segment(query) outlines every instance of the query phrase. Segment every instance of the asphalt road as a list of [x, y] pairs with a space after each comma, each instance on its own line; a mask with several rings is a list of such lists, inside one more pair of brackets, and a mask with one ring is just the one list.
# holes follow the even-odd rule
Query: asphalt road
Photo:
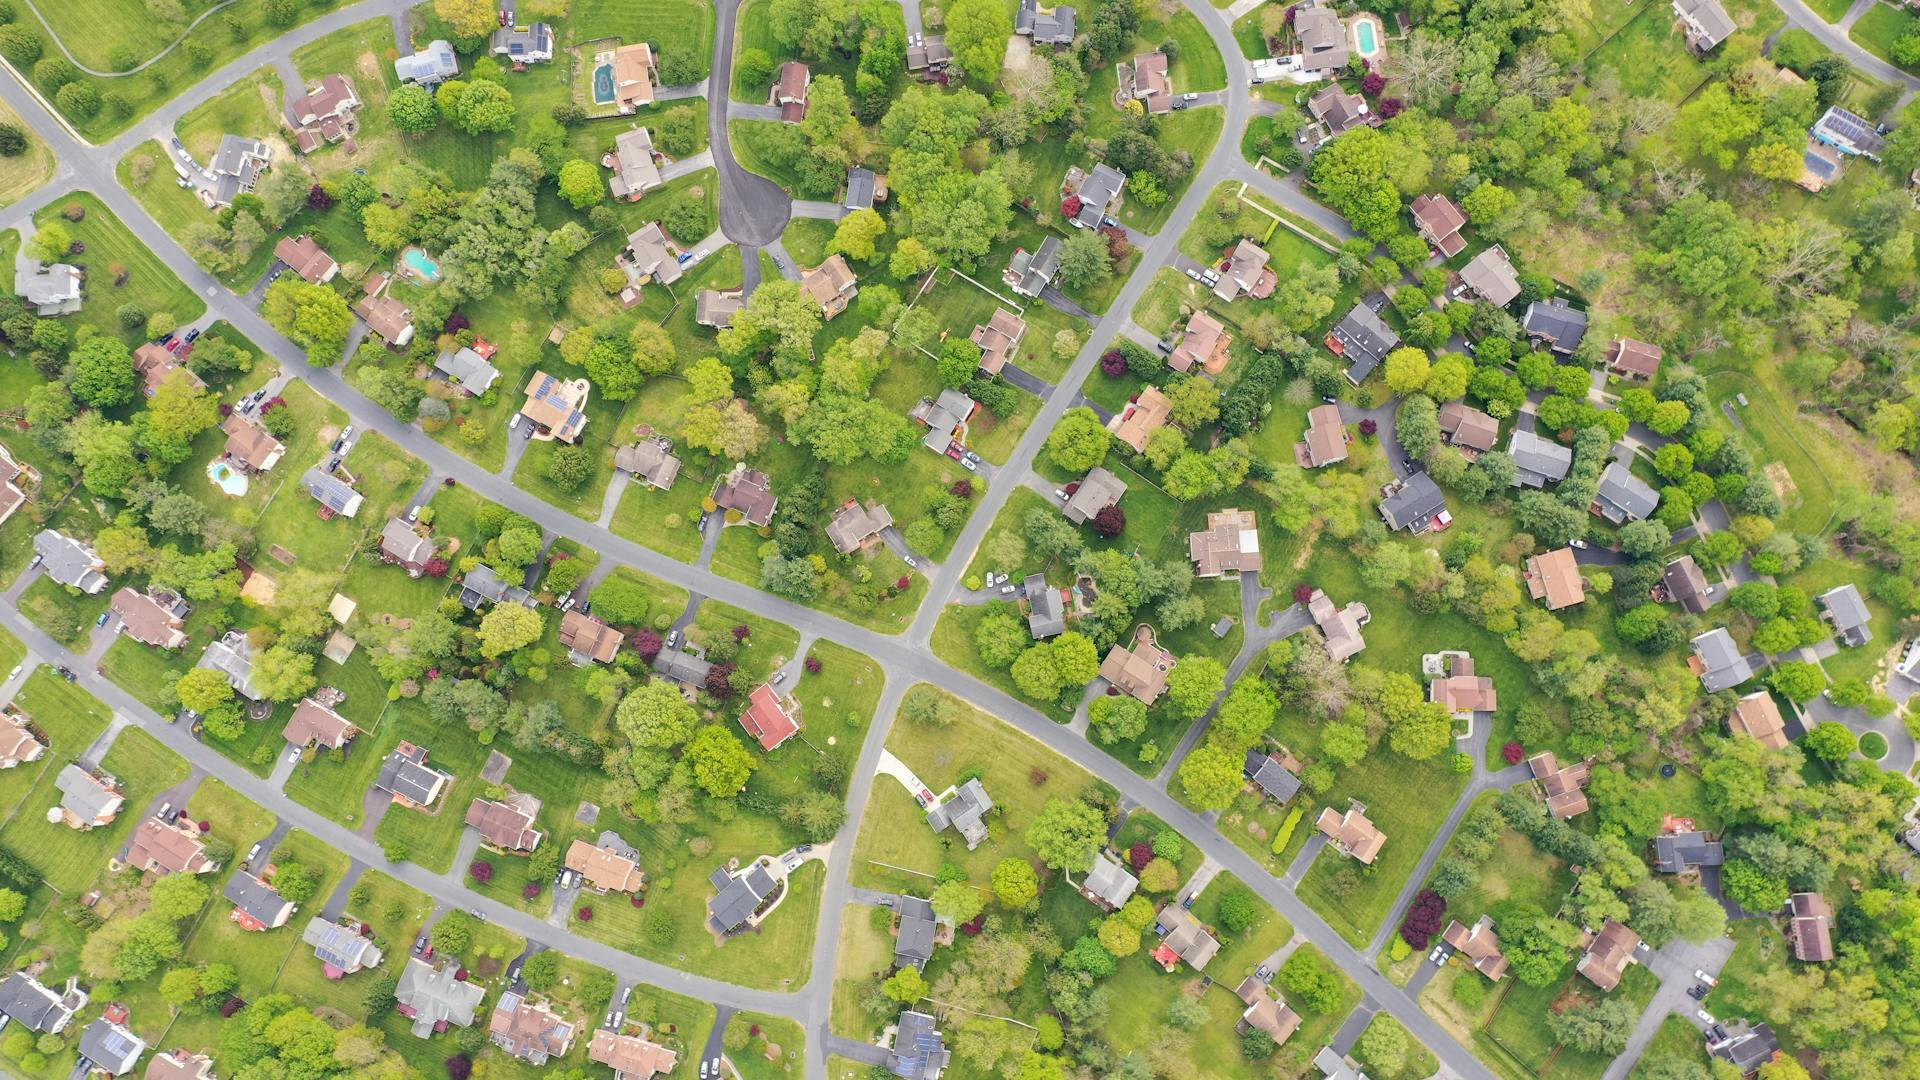
[[[744, 248], [757, 248], [778, 240], [791, 216], [791, 197], [773, 181], [743, 169], [734, 158], [727, 131], [727, 108], [731, 93], [731, 69], [740, 0], [715, 0], [717, 25], [708, 96], [710, 141], [721, 184], [720, 205], [720, 230], [734, 243]], [[751, 262], [755, 252], [743, 251]]]

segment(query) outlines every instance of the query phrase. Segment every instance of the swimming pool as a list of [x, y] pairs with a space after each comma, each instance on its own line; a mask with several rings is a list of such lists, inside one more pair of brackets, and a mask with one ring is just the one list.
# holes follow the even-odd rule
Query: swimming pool
[[409, 247], [404, 252], [402, 258], [406, 266], [425, 281], [430, 282], [437, 281], [441, 275], [438, 264], [419, 247]]
[[612, 64], [608, 62], [597, 65], [592, 73], [592, 94], [594, 103], [598, 105], [609, 105], [615, 101], [615, 95]]
[[225, 494], [236, 497], [245, 495], [249, 487], [249, 480], [246, 474], [234, 468], [223, 460], [215, 460], [208, 465], [207, 472], [209, 477]]
[[1378, 27], [1376, 21], [1371, 16], [1363, 16], [1354, 21], [1354, 36], [1356, 51], [1363, 57], [1371, 57], [1379, 52]]

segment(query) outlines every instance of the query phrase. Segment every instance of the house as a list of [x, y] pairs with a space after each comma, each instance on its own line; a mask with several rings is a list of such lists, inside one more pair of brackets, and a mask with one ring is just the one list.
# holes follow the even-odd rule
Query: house
[[309, 698], [303, 698], [297, 705], [283, 731], [285, 741], [295, 746], [305, 747], [309, 745], [330, 750], [344, 749], [358, 733], [357, 727], [332, 709]]
[[1235, 991], [1246, 1006], [1235, 1028], [1236, 1032], [1244, 1035], [1254, 1030], [1265, 1031], [1277, 1045], [1282, 1044], [1301, 1026], [1302, 1019], [1284, 1003], [1276, 1000], [1268, 990], [1267, 984], [1250, 975], [1242, 980]]
[[229, 918], [246, 931], [258, 932], [277, 928], [286, 924], [297, 905], [280, 894], [266, 881], [243, 869], [235, 873], [225, 885], [223, 896], [234, 905]]
[[227, 436], [224, 452], [227, 458], [241, 467], [243, 471], [255, 474], [271, 471], [284, 454], [285, 446], [261, 426], [236, 411], [228, 416], [221, 427]]
[[617, 655], [622, 639], [621, 634], [604, 622], [578, 609], [564, 612], [558, 630], [559, 643], [568, 648], [572, 662], [580, 667], [590, 663], [611, 663]]
[[1509, 486], [1517, 488], [1542, 488], [1548, 483], [1563, 480], [1570, 468], [1572, 460], [1572, 449], [1535, 432], [1516, 427], [1510, 434], [1507, 449], [1515, 464], [1515, 475]]
[[483, 355], [470, 346], [463, 346], [456, 350], [441, 351], [436, 357], [433, 370], [469, 396], [477, 397], [486, 393], [498, 378], [500, 373]]
[[1070, 45], [1074, 40], [1076, 29], [1076, 9], [1068, 5], [1044, 10], [1038, 6], [1038, 0], [1021, 0], [1015, 19], [1015, 34], [1029, 37], [1037, 44]]
[[217, 1080], [213, 1058], [206, 1053], [195, 1054], [183, 1048], [178, 1048], [159, 1053], [150, 1059], [143, 1076], [145, 1080]]
[[824, 320], [831, 320], [846, 309], [849, 303], [857, 294], [856, 278], [843, 256], [835, 254], [816, 267], [802, 270], [801, 287], [820, 306]]
[[1477, 712], [1497, 712], [1497, 693], [1491, 677], [1476, 675], [1473, 661], [1470, 655], [1459, 654], [1451, 657], [1449, 674], [1429, 682], [1429, 700], [1445, 707], [1454, 718], [1467, 721]]
[[1444, 403], [1438, 411], [1439, 425], [1449, 444], [1461, 449], [1470, 460], [1476, 459], [1480, 453], [1493, 449], [1497, 441], [1500, 423], [1487, 413], [1456, 400]]
[[1359, 303], [1331, 330], [1325, 340], [1326, 347], [1336, 355], [1348, 360], [1346, 376], [1351, 385], [1359, 386], [1391, 351], [1399, 347], [1401, 342], [1396, 333], [1383, 322], [1375, 311], [1364, 303]]
[[1361, 94], [1347, 92], [1336, 82], [1315, 94], [1308, 100], [1308, 108], [1315, 121], [1325, 126], [1329, 138], [1336, 137], [1362, 125], [1377, 126], [1380, 122], [1378, 115], [1372, 112]]
[[1729, 715], [1729, 728], [1732, 733], [1753, 738], [1772, 750], [1784, 749], [1790, 741], [1785, 729], [1784, 720], [1776, 702], [1768, 690], [1762, 689], [1741, 697]]
[[374, 784], [374, 790], [388, 793], [396, 805], [423, 810], [431, 806], [455, 779], [450, 773], [427, 766], [428, 750], [403, 739], [383, 760]]
[[595, 1030], [588, 1045], [588, 1060], [606, 1065], [613, 1070], [615, 1080], [650, 1080], [652, 1076], [672, 1072], [677, 1065], [678, 1056], [674, 1051], [639, 1036], [632, 1036], [604, 1028]]
[[671, 490], [682, 464], [671, 451], [671, 442], [664, 438], [655, 438], [624, 445], [616, 450], [614, 467], [641, 479], [659, 490]]
[[405, 303], [392, 296], [370, 294], [361, 298], [354, 307], [355, 314], [366, 323], [370, 331], [387, 343], [390, 348], [398, 349], [406, 347], [414, 336], [413, 313]]
[[904, 1080], [937, 1080], [951, 1061], [951, 1051], [946, 1048], [935, 1016], [909, 1009], [902, 1012], [895, 1028], [893, 1045], [886, 1053], [885, 1067], [891, 1074]]
[[718, 868], [710, 875], [709, 882], [716, 890], [716, 895], [708, 901], [707, 907], [710, 927], [724, 934], [732, 934], [746, 926], [760, 910], [780, 893], [783, 883], [769, 872], [762, 860], [756, 860], [738, 873], [731, 873], [724, 867]]
[[202, 188], [201, 193], [215, 209], [229, 207], [240, 194], [253, 192], [260, 174], [270, 165], [271, 149], [264, 141], [229, 134], [223, 136], [211, 163], [213, 182], [211, 188]]
[[782, 64], [777, 72], [769, 103], [779, 107], [781, 121], [797, 124], [803, 119], [806, 113], [811, 76], [809, 68], [801, 62], [791, 60]]
[[1466, 216], [1450, 198], [1443, 194], [1423, 194], [1412, 200], [1410, 209], [1418, 234], [1446, 258], [1452, 258], [1464, 250], [1466, 240], [1460, 233], [1467, 221]]
[[153, 397], [164, 383], [177, 373], [191, 385], [198, 389], [205, 390], [205, 383], [197, 375], [180, 363], [174, 354], [165, 347], [152, 342], [147, 342], [137, 346], [133, 352], [134, 370], [142, 378], [144, 396]]
[[499, 27], [490, 37], [490, 50], [493, 55], [503, 57], [518, 70], [523, 70], [528, 64], [552, 61], [554, 54], [554, 34], [551, 26], [543, 22], [520, 24]]
[[209, 644], [196, 666], [221, 671], [234, 691], [248, 701], [259, 701], [265, 696], [250, 682], [253, 670], [251, 641], [244, 632], [233, 630]]
[[1229, 349], [1235, 338], [1216, 317], [1203, 310], [1196, 310], [1190, 316], [1180, 342], [1168, 357], [1168, 363], [1175, 371], [1186, 372], [1197, 366], [1209, 376], [1218, 376], [1229, 364]]
[[1846, 157], [1840, 150], [1810, 135], [1802, 154], [1802, 173], [1795, 182], [1804, 189], [1816, 194], [1839, 181], [1844, 171]]
[[307, 234], [302, 234], [297, 237], [284, 237], [276, 243], [274, 254], [276, 260], [285, 265], [297, 275], [311, 284], [325, 284], [337, 275], [340, 265]]
[[744, 306], [743, 290], [720, 291], [704, 288], [697, 293], [695, 320], [697, 324], [717, 329], [730, 327], [734, 317]]
[[330, 980], [336, 980], [361, 970], [378, 968], [384, 956], [371, 937], [358, 933], [357, 921], [350, 926], [321, 917], [314, 917], [303, 931], [302, 941], [313, 948], [316, 957], [321, 961], [323, 974]]
[[1871, 642], [1870, 614], [1856, 586], [1850, 583], [1844, 583], [1818, 595], [1825, 619], [1833, 625], [1842, 644], [1853, 648]]
[[630, 285], [620, 293], [623, 304], [631, 306], [640, 302], [642, 286], [651, 283], [670, 285], [682, 277], [682, 265], [677, 248], [669, 239], [658, 221], [648, 221], [628, 236], [624, 247], [616, 256], [616, 263], [626, 274]]
[[1328, 403], [1313, 407], [1307, 414], [1308, 423], [1302, 441], [1294, 445], [1295, 458], [1300, 467], [1308, 469], [1319, 468], [1345, 460], [1348, 454], [1347, 448], [1350, 438], [1347, 433], [1337, 404]]
[[1625, 379], [1650, 380], [1654, 378], [1665, 353], [1659, 346], [1629, 338], [1621, 337], [1611, 342], [1605, 355], [1605, 365], [1609, 371]]
[[1161, 942], [1152, 952], [1152, 956], [1168, 973], [1177, 969], [1177, 961], [1184, 961], [1197, 972], [1203, 971], [1219, 950], [1220, 942], [1212, 936], [1193, 914], [1180, 904], [1170, 902], [1163, 905], [1156, 916], [1156, 931], [1161, 935]]
[[1105, 851], [1097, 851], [1079, 887], [1081, 895], [1106, 912], [1118, 911], [1133, 894], [1138, 884], [1137, 878], [1121, 863]]
[[353, 518], [364, 501], [363, 496], [346, 480], [320, 466], [310, 467], [303, 475], [301, 482], [303, 488], [313, 499], [321, 504], [325, 512], [325, 516], [336, 515]]
[[78, 979], [70, 979], [63, 993], [56, 993], [25, 972], [15, 972], [0, 981], [0, 1014], [7, 1021], [20, 1024], [27, 1030], [41, 1034], [56, 1034], [66, 1029], [75, 1014], [88, 1003], [88, 995], [78, 987]]
[[1584, 602], [1584, 578], [1580, 575], [1573, 548], [1563, 547], [1531, 557], [1527, 560], [1523, 576], [1532, 599], [1545, 601], [1549, 611], [1555, 611]]
[[590, 392], [590, 382], [584, 378], [562, 380], [536, 369], [524, 391], [526, 400], [520, 412], [542, 433], [541, 437], [573, 444], [577, 442], [587, 421], [585, 410]]
[[1116, 643], [1101, 663], [1098, 674], [1115, 688], [1151, 706], [1165, 689], [1171, 671], [1177, 662], [1173, 655], [1158, 645], [1151, 627], [1143, 622], [1134, 631], [1131, 650], [1125, 645]]
[[83, 304], [82, 291], [84, 272], [78, 268], [64, 263], [45, 264], [22, 256], [16, 259], [15, 292], [43, 318], [80, 312]]
[[509, 1055], [535, 1066], [545, 1065], [551, 1058], [563, 1056], [570, 1050], [577, 1026], [554, 1012], [546, 1000], [528, 996], [518, 990], [506, 990], [500, 995], [489, 1022], [490, 1041]]
[[111, 823], [126, 800], [116, 779], [108, 774], [91, 772], [76, 763], [69, 762], [56, 777], [56, 790], [61, 794], [59, 803], [47, 811], [48, 822], [63, 824], [82, 832]]
[[1628, 965], [1638, 962], [1636, 954], [1641, 944], [1640, 936], [1620, 922], [1608, 918], [1599, 934], [1585, 933], [1585, 950], [1577, 965], [1577, 970], [1602, 991], [1610, 991], [1617, 986]]
[[964, 442], [962, 428], [979, 408], [978, 403], [962, 391], [950, 387], [942, 389], [937, 397], [931, 400], [923, 399], [911, 412], [912, 418], [927, 426], [928, 430], [922, 441], [924, 446], [938, 454], [946, 454], [955, 442]]
[[[83, 1064], [89, 1066], [87, 1073], [103, 1073], [109, 1076], [121, 1076], [131, 1072], [138, 1059], [147, 1049], [146, 1042], [119, 1022], [106, 1016], [98, 1017], [82, 1031], [77, 1048]], [[125, 1019], [123, 1009], [120, 1018]]]
[[939, 924], [930, 901], [916, 896], [901, 894], [894, 903], [898, 923], [895, 929], [894, 967], [902, 969], [910, 966], [921, 971], [930, 960], [937, 943]]
[[943, 35], [934, 34], [917, 41], [910, 39], [906, 52], [906, 67], [909, 72], [930, 71], [942, 71], [950, 65], [952, 58], [952, 51], [945, 43]]
[[27, 500], [28, 494], [21, 486], [22, 481], [30, 488], [38, 488], [39, 474], [32, 467], [16, 460], [4, 444], [0, 444], [0, 525], [8, 520]]
[[1133, 98], [1141, 101], [1149, 114], [1159, 114], [1171, 111], [1175, 97], [1168, 74], [1169, 58], [1163, 51], [1136, 55], [1130, 67]]
[[1360, 1072], [1358, 1063], [1352, 1058], [1341, 1054], [1330, 1046], [1324, 1046], [1318, 1051], [1313, 1059], [1314, 1068], [1321, 1073], [1323, 1080], [1367, 1080], [1365, 1073]]
[[1790, 923], [1787, 931], [1796, 959], [1806, 962], [1830, 962], [1835, 955], [1831, 939], [1832, 909], [1824, 896], [1816, 892], [1799, 892], [1791, 895], [1787, 907]]
[[876, 187], [876, 176], [871, 170], [864, 167], [856, 166], [848, 169], [847, 174], [845, 195], [842, 201], [842, 208], [848, 211], [870, 210], [874, 207]]
[[1293, 28], [1300, 45], [1300, 70], [1318, 79], [1334, 77], [1348, 65], [1350, 52], [1348, 30], [1343, 20], [1330, 6], [1299, 7], [1294, 13]]
[[1764, 1023], [1753, 1025], [1743, 1019], [1726, 1025], [1727, 1037], [1715, 1042], [1710, 1034], [1708, 1050], [1710, 1056], [1728, 1062], [1743, 1077], [1755, 1075], [1761, 1067], [1770, 1063], [1780, 1054], [1781, 1048], [1777, 1037], [1769, 1025]]
[[377, 550], [382, 560], [390, 564], [402, 566], [412, 578], [422, 576], [437, 547], [430, 537], [421, 535], [412, 524], [399, 517], [393, 517], [382, 527]]
[[1460, 270], [1461, 285], [1481, 299], [1498, 307], [1505, 307], [1521, 294], [1522, 288], [1515, 269], [1509, 257], [1502, 247], [1495, 245], [1481, 251]]
[[57, 584], [78, 589], [90, 595], [96, 595], [105, 589], [108, 583], [105, 564], [88, 544], [61, 532], [44, 528], [34, 537], [34, 552], [47, 577]]
[[1578, 347], [1586, 332], [1588, 319], [1587, 312], [1573, 307], [1562, 297], [1543, 302], [1536, 301], [1529, 304], [1522, 321], [1523, 329], [1530, 338], [1547, 343], [1552, 352], [1569, 356]]
[[1243, 238], [1233, 247], [1228, 249], [1219, 280], [1213, 287], [1214, 295], [1224, 302], [1232, 302], [1244, 294], [1256, 299], [1268, 299], [1277, 285], [1277, 273], [1268, 267], [1271, 254], [1248, 239]]
[[1360, 601], [1351, 601], [1342, 608], [1336, 608], [1324, 592], [1316, 588], [1307, 601], [1307, 611], [1323, 636], [1327, 653], [1336, 662], [1343, 662], [1364, 649], [1365, 643], [1361, 630], [1370, 620], [1370, 610]]
[[1128, 489], [1128, 484], [1103, 466], [1095, 465], [1070, 492], [1063, 507], [1063, 515], [1074, 524], [1079, 525], [1094, 519], [1102, 510], [1117, 505]]
[[657, 59], [650, 45], [645, 42], [621, 45], [612, 53], [612, 76], [615, 101], [618, 112], [629, 115], [640, 106], [651, 104], [655, 100], [654, 81], [657, 77]]
[[34, 727], [29, 716], [10, 705], [4, 712], [0, 712], [0, 771], [42, 759], [48, 746]]
[[1679, 603], [1684, 610], [1694, 614], [1704, 613], [1711, 605], [1714, 588], [1707, 583], [1704, 573], [1691, 555], [1682, 555], [1667, 564], [1660, 584], [1666, 601]]
[[863, 506], [855, 499], [850, 499], [834, 513], [825, 530], [828, 539], [839, 553], [847, 555], [880, 545], [884, 530], [893, 527], [894, 523], [890, 513], [883, 504], [871, 502]]
[[1287, 759], [1255, 749], [1248, 749], [1242, 774], [1266, 795], [1284, 805], [1297, 793], [1302, 785], [1300, 777], [1285, 764]]
[[995, 806], [979, 779], [975, 777], [952, 789], [952, 795], [928, 806], [926, 813], [929, 826], [936, 834], [951, 826], [961, 836], [971, 852], [988, 837], [988, 830], [984, 820], [985, 814]]
[[1721, 842], [1712, 839], [1709, 833], [1697, 830], [1661, 834], [1652, 839], [1654, 869], [1663, 873], [1682, 873], [1702, 867], [1717, 867], [1724, 863], [1724, 848]]
[[458, 74], [458, 65], [454, 50], [450, 43], [443, 39], [435, 39], [424, 48], [409, 55], [397, 58], [395, 62], [396, 75], [402, 83], [413, 82], [429, 88], [434, 87]]
[[1610, 462], [1603, 472], [1590, 509], [1616, 525], [1643, 519], [1653, 513], [1659, 503], [1659, 494], [1653, 487], [1632, 474], [1628, 465], [1617, 459]]
[[719, 508], [729, 512], [729, 517], [737, 513], [749, 525], [761, 527], [769, 524], [779, 501], [770, 490], [770, 481], [765, 473], [748, 469], [744, 463], [738, 463], [716, 486], [713, 497]]
[[1208, 513], [1206, 529], [1189, 534], [1189, 554], [1196, 565], [1195, 577], [1212, 578], [1228, 573], [1258, 572], [1263, 566], [1255, 512], [1232, 509]]
[[293, 99], [287, 107], [288, 118], [294, 123], [297, 148], [303, 153], [309, 153], [321, 145], [339, 142], [356, 133], [357, 123], [353, 114], [362, 105], [351, 83], [345, 76], [336, 73], [325, 76], [320, 84], [307, 90], [303, 96]]
[[143, 592], [124, 587], [114, 593], [110, 607], [120, 624], [123, 633], [137, 641], [150, 646], [169, 650], [181, 648], [189, 640], [183, 626], [191, 608], [177, 596], [164, 590]]
[[1107, 426], [1119, 440], [1143, 453], [1150, 435], [1171, 421], [1172, 403], [1156, 386], [1150, 386], [1145, 388], [1118, 414], [1111, 419]]
[[979, 370], [990, 376], [998, 375], [1017, 350], [1027, 330], [1027, 325], [1023, 318], [1002, 308], [997, 307], [987, 323], [976, 325], [968, 338], [982, 350]]
[[464, 970], [451, 961], [437, 965], [418, 957], [413, 957], [408, 960], [394, 992], [396, 1013], [412, 1021], [411, 1031], [414, 1036], [423, 1039], [453, 1027], [471, 1027], [477, 1009], [485, 995], [485, 988], [481, 983], [463, 980]]
[[534, 826], [542, 802], [528, 792], [513, 792], [498, 800], [475, 798], [465, 815], [465, 823], [477, 831], [486, 845], [508, 853], [527, 853], [536, 849], [544, 834]]
[[616, 892], [634, 893], [640, 890], [645, 880], [645, 875], [638, 861], [637, 852], [626, 846], [615, 833], [603, 833], [597, 845], [578, 838], [571, 842], [563, 860], [564, 867], [580, 875], [586, 889], [601, 894]]
[[1540, 784], [1542, 793], [1548, 809], [1555, 817], [1564, 819], [1579, 815], [1591, 807], [1584, 791], [1591, 777], [1591, 763], [1584, 760], [1562, 768], [1553, 752], [1547, 750], [1528, 759], [1527, 765], [1533, 779]]
[[126, 854], [121, 862], [138, 872], [153, 872], [157, 877], [180, 873], [199, 875], [218, 869], [220, 864], [208, 855], [199, 828], [191, 821], [181, 823], [176, 816], [165, 820], [156, 817], [148, 817], [141, 820], [135, 829]]
[[1062, 242], [1058, 236], [1048, 235], [1035, 253], [1029, 253], [1023, 248], [1016, 248], [1007, 269], [1003, 274], [1003, 281], [1018, 294], [1031, 298], [1039, 296], [1051, 283], [1057, 272]]
[[1509, 965], [1493, 929], [1494, 924], [1490, 916], [1483, 914], [1471, 928], [1453, 919], [1442, 934], [1442, 940], [1464, 958], [1481, 974], [1492, 981], [1498, 982], [1504, 975]]
[[1427, 472], [1416, 472], [1388, 486], [1379, 505], [1379, 511], [1391, 530], [1406, 530], [1415, 536], [1433, 529], [1443, 529], [1452, 523], [1444, 496]]
[[462, 580], [459, 598], [462, 605], [471, 611], [477, 611], [483, 603], [517, 603], [530, 607], [536, 605], [533, 596], [526, 589], [506, 583], [489, 565], [481, 564], [466, 574]]
[[1315, 822], [1316, 829], [1328, 837], [1330, 843], [1337, 851], [1370, 866], [1388, 839], [1367, 817], [1365, 805], [1355, 800], [1350, 800], [1349, 808], [1343, 813], [1336, 813], [1332, 807], [1323, 807]]
[[1027, 618], [1030, 634], [1038, 641], [1061, 634], [1066, 628], [1063, 589], [1049, 587], [1043, 574], [1034, 574], [1027, 577], [1022, 584], [1022, 590], [1028, 606]]
[[764, 752], [772, 752], [798, 733], [801, 726], [798, 716], [798, 703], [789, 698], [785, 699], [769, 683], [761, 683], [749, 695], [747, 708], [741, 713], [739, 721], [743, 729], [758, 742]]
[[1697, 53], [1703, 54], [1715, 48], [1738, 28], [1719, 0], [1672, 0], [1672, 12], [1682, 23], [1689, 47]]
[[1692, 639], [1692, 655], [1689, 660], [1689, 667], [1698, 676], [1709, 693], [1716, 693], [1744, 682], [1752, 677], [1753, 670], [1745, 655], [1740, 652], [1731, 634], [1723, 627], [1716, 627]]
[[1829, 107], [1810, 130], [1811, 139], [1849, 156], [1862, 156], [1877, 162], [1885, 145], [1885, 138], [1876, 128], [1874, 123], [1838, 105]]
[[664, 182], [655, 161], [652, 138], [647, 127], [635, 127], [616, 135], [613, 151], [603, 156], [602, 165], [614, 170], [608, 184], [613, 198], [635, 201]]

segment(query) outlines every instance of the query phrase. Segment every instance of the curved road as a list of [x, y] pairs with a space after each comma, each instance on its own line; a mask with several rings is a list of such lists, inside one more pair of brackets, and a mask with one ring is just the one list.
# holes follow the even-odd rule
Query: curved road
[[[709, 135], [714, 164], [720, 174], [720, 230], [730, 241], [744, 249], [756, 249], [778, 241], [790, 218], [792, 199], [781, 187], [769, 179], [743, 169], [733, 156], [727, 122], [736, 26], [740, 0], [715, 0], [717, 23], [713, 58], [708, 85]], [[754, 250], [742, 250], [744, 261], [757, 263]], [[748, 273], [757, 281], [757, 266]]]

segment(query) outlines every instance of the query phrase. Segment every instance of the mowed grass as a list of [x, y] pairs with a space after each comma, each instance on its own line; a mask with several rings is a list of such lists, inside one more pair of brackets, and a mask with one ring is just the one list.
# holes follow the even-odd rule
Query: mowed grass
[[[1910, 13], [1881, 4], [1874, 4], [1849, 30], [1850, 39], [1883, 60], [1893, 64], [1892, 47], [1902, 37], [1920, 28], [1920, 21]], [[1920, 71], [1920, 65], [1909, 65], [1903, 69], [1912, 72]]]
[[890, 933], [891, 911], [885, 908], [872, 908], [850, 905], [843, 917], [836, 963], [836, 972], [829, 1023], [833, 1034], [863, 1042], [872, 1041], [879, 1033], [881, 1022], [861, 1009], [859, 1003], [861, 996], [871, 984], [885, 978], [893, 966], [894, 941]]
[[25, 152], [17, 156], [0, 158], [0, 206], [7, 205], [43, 185], [52, 175], [55, 165], [55, 156], [49, 146], [31, 131], [17, 111], [4, 102], [0, 102], [0, 122], [14, 126], [27, 133], [28, 146]]
[[16, 815], [0, 833], [0, 843], [26, 858], [42, 871], [48, 884], [69, 896], [76, 897], [105, 872], [108, 859], [117, 855], [153, 797], [185, 778], [190, 771], [185, 760], [136, 727], [123, 730], [101, 763], [101, 769], [119, 780], [126, 802], [112, 823], [86, 831], [47, 821], [43, 811], [61, 802], [55, 783], [59, 770], [47, 769]]
[[[284, 99], [284, 84], [275, 72], [268, 70], [237, 82], [189, 112], [177, 124], [176, 131], [187, 150], [203, 166], [209, 164], [225, 135], [280, 141], [278, 118], [269, 108], [277, 108]], [[281, 161], [278, 166], [299, 168], [297, 163]]]
[[[68, 256], [72, 263], [88, 271], [84, 292], [85, 306], [71, 320], [133, 345], [143, 340], [144, 328], [123, 329], [116, 313], [118, 308], [131, 302], [150, 314], [161, 312], [172, 313], [182, 325], [197, 319], [206, 311], [205, 303], [190, 290], [157, 255], [144, 245], [90, 192], [76, 192], [51, 203], [35, 215], [36, 227], [58, 220], [86, 250], [82, 256]], [[62, 211], [71, 205], [84, 213], [83, 221], [66, 220]], [[127, 269], [124, 283], [117, 281], [113, 266]]]
[[699, 0], [580, 0], [574, 7], [571, 20], [571, 40], [578, 43], [600, 38], [620, 38], [627, 42], [646, 40], [664, 57], [679, 51], [697, 60], [700, 77], [704, 78], [710, 68], [716, 20], [712, 6]]

